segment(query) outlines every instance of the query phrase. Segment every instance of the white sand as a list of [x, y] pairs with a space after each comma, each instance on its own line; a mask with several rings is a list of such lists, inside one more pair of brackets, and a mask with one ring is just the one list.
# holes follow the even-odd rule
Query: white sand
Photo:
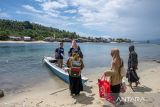
[[[0, 107], [85, 107], [83, 106], [92, 107], [114, 107], [113, 105], [104, 99], [100, 98], [98, 92], [98, 90], [97, 79], [101, 77], [103, 71], [100, 71], [102, 72], [92, 74], [88, 76], [89, 80], [88, 83], [84, 87], [84, 91], [78, 96], [70, 96], [69, 90], [67, 84], [63, 84], [64, 88], [54, 91], [51, 89], [55, 86], [52, 85], [52, 81], [48, 81], [48, 82], [44, 84], [44, 83], [37, 85], [31, 88], [27, 89], [23, 92], [16, 95], [5, 96], [5, 97], [0, 99]], [[141, 85], [140, 85], [136, 88], [134, 88], [135, 92], [132, 91], [131, 88], [127, 87], [127, 92], [124, 94], [122, 94], [123, 98], [127, 97], [127, 96], [135, 98], [135, 97], [144, 98], [145, 100], [140, 101], [142, 102], [134, 101], [134, 100], [126, 102], [124, 106], [122, 107], [159, 107], [160, 103], [159, 101], [160, 95], [160, 84], [159, 86], [160, 80], [160, 69], [159, 64], [158, 66], [144, 71], [139, 73]]]
[[0, 43], [48, 43], [50, 42], [42, 41], [0, 41]]

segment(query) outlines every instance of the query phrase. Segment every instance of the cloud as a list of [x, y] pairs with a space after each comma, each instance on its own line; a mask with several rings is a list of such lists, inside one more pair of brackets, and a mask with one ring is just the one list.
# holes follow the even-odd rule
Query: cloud
[[48, 2], [44, 2], [40, 5], [43, 7], [43, 10], [49, 10], [58, 9], [62, 8], [67, 7], [67, 3], [63, 1], [58, 1], [60, 2], [56, 1], [46, 1]]
[[113, 35], [117, 37], [122, 37], [124, 36], [132, 38], [137, 38], [143, 35], [145, 35], [145, 37], [151, 38], [151, 35], [155, 35], [160, 33], [160, 23], [158, 20], [160, 17], [159, 12], [160, 14], [160, 9], [158, 5], [158, 0], [149, 1], [139, 0], [141, 1], [131, 0], [98, 0], [100, 1], [88, 0], [75, 1], [71, 0], [73, 5], [78, 6], [78, 11], [79, 17], [75, 19], [87, 29], [104, 32], [109, 35]]
[[67, 13], [71, 13], [69, 14], [77, 13], [77, 10], [73, 9], [71, 10], [67, 10], [63, 12]]
[[116, 22], [119, 17], [118, 11], [122, 9], [123, 9], [129, 5], [130, 5], [130, 4], [132, 0], [129, 3], [128, 0], [111, 0], [105, 1], [107, 0], [100, 0], [95, 2], [92, 0], [88, 0], [87, 2], [89, 3], [85, 3], [85, 0], [81, 0], [83, 1], [77, 1], [77, 5], [79, 5], [78, 12], [79, 13], [81, 17], [80, 18], [81, 22], [83, 22], [85, 26], [88, 23], [92, 25], [94, 24], [95, 25], [99, 23], [99, 22], [103, 22], [105, 25], [105, 23]]
[[7, 13], [3, 11], [2, 10], [1, 8], [0, 11], [0, 18], [7, 18], [11, 16]]
[[58, 12], [47, 12], [48, 17], [58, 17]]
[[29, 5], [24, 5], [21, 7], [23, 7], [28, 10], [35, 13], [43, 13], [43, 11], [38, 10], [33, 7]]
[[0, 12], [0, 17], [2, 18], [9, 17], [9, 15], [8, 14], [4, 12]]
[[[114, 37], [121, 37], [138, 38], [142, 35], [144, 35], [150, 39], [151, 35], [156, 35], [160, 34], [160, 9], [158, 5], [160, 1], [156, 0], [150, 1], [142, 0], [136, 1], [138, 0], [96, 0], [98, 1], [92, 0], [39, 0], [34, 0], [37, 5], [34, 7], [30, 5], [23, 5], [24, 8], [33, 13], [37, 13], [34, 15], [40, 18], [41, 22], [45, 23], [48, 25], [57, 25], [63, 29], [67, 28], [77, 32], [84, 32], [80, 34], [99, 35], [101, 36], [106, 35], [114, 35]], [[42, 21], [45, 19], [47, 21]], [[43, 16], [42, 18], [40, 17]], [[78, 25], [79, 27], [76, 26]]]
[[33, 1], [40, 2], [45, 2], [47, 0], [35, 0]]

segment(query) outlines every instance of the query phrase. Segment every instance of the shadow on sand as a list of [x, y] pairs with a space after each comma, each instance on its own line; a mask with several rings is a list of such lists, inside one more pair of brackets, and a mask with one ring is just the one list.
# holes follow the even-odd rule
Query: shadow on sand
[[134, 92], [151, 92], [152, 90], [152, 89], [148, 87], [143, 85], [144, 86], [133, 87]]
[[74, 100], [75, 99], [77, 100], [73, 103], [76, 104], [78, 103], [88, 105], [93, 104], [94, 96], [96, 94], [88, 95], [88, 96], [84, 93], [81, 94], [77, 96], [73, 96]]
[[[92, 90], [90, 90], [94, 87], [90, 86], [84, 85], [84, 92], [86, 92], [86, 93], [80, 93], [81, 94], [77, 96], [73, 96], [74, 100], [75, 99], [77, 100], [73, 103], [76, 104], [78, 103], [88, 105], [93, 104], [93, 102], [95, 94], [92, 94]], [[87, 93], [88, 94], [88, 95], [85, 94]]]
[[92, 90], [90, 90], [94, 87], [90, 86], [84, 85], [84, 87], [83, 87], [85, 92], [90, 93], [92, 93]]

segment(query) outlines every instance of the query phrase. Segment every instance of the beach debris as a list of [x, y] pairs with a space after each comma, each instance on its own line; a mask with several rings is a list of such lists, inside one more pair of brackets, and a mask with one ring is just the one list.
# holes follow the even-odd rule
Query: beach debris
[[158, 62], [156, 63], [160, 63], [160, 60], [153, 59], [153, 61]]
[[43, 101], [41, 101], [35, 105], [38, 107], [39, 107], [39, 104], [43, 103]]
[[50, 94], [51, 95], [61, 92], [65, 91], [66, 90], [70, 88], [65, 88], [60, 90], [59, 90]]
[[89, 82], [94, 82], [90, 80]]
[[0, 98], [4, 96], [4, 94], [3, 90], [0, 90]]
[[158, 63], [160, 63], [160, 60], [155, 61]]

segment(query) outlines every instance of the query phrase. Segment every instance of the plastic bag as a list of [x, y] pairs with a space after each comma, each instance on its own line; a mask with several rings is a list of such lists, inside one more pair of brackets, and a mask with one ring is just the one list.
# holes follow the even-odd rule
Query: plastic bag
[[121, 87], [120, 86], [120, 91], [121, 93], [125, 93], [127, 89], [127, 88], [126, 84], [124, 80], [122, 80]]
[[101, 98], [105, 98], [110, 95], [110, 84], [107, 80], [107, 78], [103, 75], [100, 80], [99, 78], [98, 80], [99, 94], [99, 95]]

